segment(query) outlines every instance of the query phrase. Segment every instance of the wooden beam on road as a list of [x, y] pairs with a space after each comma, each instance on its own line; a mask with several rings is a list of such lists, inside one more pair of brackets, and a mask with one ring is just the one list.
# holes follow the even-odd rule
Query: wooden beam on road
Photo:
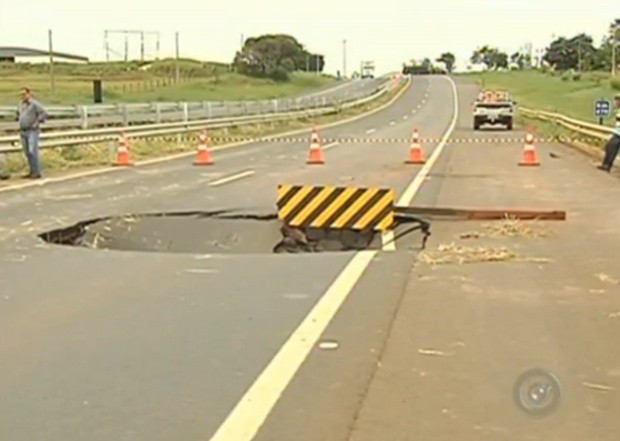
[[566, 212], [558, 210], [549, 211], [539, 210], [494, 209], [477, 209], [455, 208], [429, 207], [410, 207], [394, 206], [396, 218], [400, 214], [420, 216], [447, 217], [457, 218], [467, 220], [501, 220], [511, 218], [521, 220], [566, 220]]

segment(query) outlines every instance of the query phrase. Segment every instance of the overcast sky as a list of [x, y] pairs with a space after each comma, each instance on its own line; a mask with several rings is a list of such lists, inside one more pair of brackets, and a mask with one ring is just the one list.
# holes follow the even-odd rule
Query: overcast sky
[[[180, 31], [181, 55], [198, 59], [230, 62], [240, 44], [241, 35], [254, 36], [264, 33], [288, 33], [298, 38], [308, 49], [325, 55], [328, 73], [342, 68], [343, 40], [347, 40], [347, 64], [349, 73], [363, 60], [374, 60], [379, 72], [399, 70], [403, 62], [411, 58], [436, 57], [443, 51], [453, 51], [461, 61], [468, 57], [476, 46], [488, 43], [512, 53], [528, 41], [536, 47], [544, 47], [554, 35], [572, 35], [581, 31], [592, 34], [598, 43], [614, 16], [620, 17], [620, 0], [426, 0], [388, 0], [384, 1], [334, 0], [295, 1], [291, 0], [97, 0], [0, 0], [0, 46], [22, 46], [45, 49], [47, 45], [47, 29], [53, 29], [55, 50], [88, 56], [94, 60], [105, 58], [104, 29], [130, 29], [161, 32], [161, 56], [174, 56], [174, 32]], [[112, 50], [123, 53], [124, 37], [110, 38]], [[139, 38], [130, 39], [130, 57], [139, 58]], [[154, 40], [147, 40], [147, 56], [156, 54]]]

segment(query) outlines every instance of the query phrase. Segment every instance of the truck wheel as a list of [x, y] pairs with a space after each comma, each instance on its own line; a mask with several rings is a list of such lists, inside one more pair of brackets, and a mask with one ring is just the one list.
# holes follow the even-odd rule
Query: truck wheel
[[507, 123], [507, 130], [512, 131], [513, 129], [513, 124], [512, 120]]

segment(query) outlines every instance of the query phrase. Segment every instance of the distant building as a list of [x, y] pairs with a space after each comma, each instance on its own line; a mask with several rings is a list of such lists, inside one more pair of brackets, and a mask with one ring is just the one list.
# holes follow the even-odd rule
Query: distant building
[[[0, 47], [0, 62], [21, 63], [49, 63], [49, 52], [41, 50], [21, 47]], [[53, 51], [53, 57], [55, 62], [72, 63], [89, 63], [89, 58], [81, 56]]]

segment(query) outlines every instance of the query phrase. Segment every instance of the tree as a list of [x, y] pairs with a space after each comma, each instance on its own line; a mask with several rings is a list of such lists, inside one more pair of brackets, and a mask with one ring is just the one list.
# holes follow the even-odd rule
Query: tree
[[526, 67], [531, 67], [532, 62], [531, 55], [520, 52], [514, 52], [510, 57], [510, 61], [518, 66], [519, 69], [522, 70]]
[[442, 53], [441, 56], [435, 61], [444, 63], [448, 72], [448, 73], [452, 73], [455, 64], [456, 58], [451, 52], [445, 52], [447, 53]]
[[293, 36], [282, 34], [268, 34], [257, 37], [249, 38], [245, 41], [243, 48], [236, 53], [233, 63], [235, 70], [242, 74], [258, 77], [268, 77], [280, 81], [288, 80], [290, 73], [296, 71], [323, 71], [325, 62], [323, 55], [309, 53]]
[[598, 50], [594, 47], [592, 37], [582, 33], [568, 39], [564, 37], [559, 37], [551, 43], [542, 59], [560, 70], [576, 69], [581, 70], [590, 70], [600, 63], [597, 54]]
[[505, 53], [500, 51], [496, 48], [493, 48], [487, 45], [485, 45], [475, 50], [470, 58], [470, 62], [477, 64], [484, 63], [489, 69], [506, 68], [508, 65], [508, 55]]

